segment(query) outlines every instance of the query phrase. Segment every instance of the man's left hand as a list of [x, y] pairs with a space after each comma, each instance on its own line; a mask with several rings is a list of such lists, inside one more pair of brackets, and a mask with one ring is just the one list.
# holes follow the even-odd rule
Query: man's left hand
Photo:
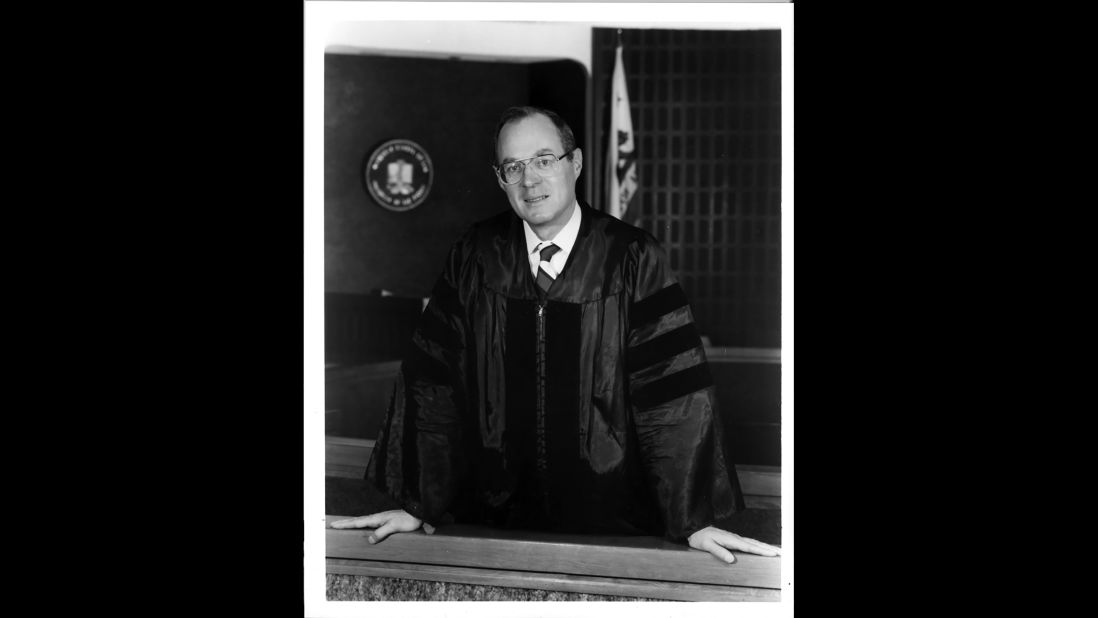
[[781, 549], [776, 547], [717, 528], [709, 526], [692, 534], [688, 539], [689, 546], [695, 549], [707, 551], [723, 561], [730, 564], [736, 561], [730, 550], [734, 550], [766, 556], [781, 556]]

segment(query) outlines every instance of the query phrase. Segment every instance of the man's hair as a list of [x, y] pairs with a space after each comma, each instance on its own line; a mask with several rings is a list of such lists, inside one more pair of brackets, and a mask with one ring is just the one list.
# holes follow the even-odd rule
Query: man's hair
[[543, 115], [550, 119], [556, 127], [565, 152], [569, 152], [576, 147], [575, 137], [571, 128], [557, 113], [547, 109], [531, 106], [515, 106], [504, 111], [497, 124], [492, 148], [493, 156], [492, 165], [499, 165], [498, 138], [503, 128], [508, 124], [530, 116]]

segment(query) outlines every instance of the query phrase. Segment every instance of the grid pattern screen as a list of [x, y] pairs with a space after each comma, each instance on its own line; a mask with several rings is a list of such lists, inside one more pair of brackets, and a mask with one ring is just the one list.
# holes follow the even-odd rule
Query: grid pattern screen
[[[780, 30], [726, 31], [623, 29], [620, 34], [637, 156], [639, 187], [630, 204], [632, 222], [654, 234], [669, 252], [671, 264], [691, 302], [699, 328], [717, 346], [780, 348], [781, 239], [780, 234], [781, 181]], [[603, 170], [607, 139], [611, 82], [619, 30], [596, 27], [593, 34], [594, 134], [599, 161], [587, 169]], [[605, 194], [604, 178], [592, 173], [597, 204]]]

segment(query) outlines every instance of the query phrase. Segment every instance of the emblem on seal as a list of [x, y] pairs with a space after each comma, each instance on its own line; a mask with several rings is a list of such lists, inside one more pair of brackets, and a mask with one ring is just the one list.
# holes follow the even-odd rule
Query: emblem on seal
[[369, 193], [378, 204], [390, 210], [399, 212], [411, 210], [424, 202], [430, 191], [433, 180], [433, 166], [430, 158], [422, 147], [408, 139], [393, 139], [385, 142], [372, 152], [366, 160], [363, 172], [363, 180]]

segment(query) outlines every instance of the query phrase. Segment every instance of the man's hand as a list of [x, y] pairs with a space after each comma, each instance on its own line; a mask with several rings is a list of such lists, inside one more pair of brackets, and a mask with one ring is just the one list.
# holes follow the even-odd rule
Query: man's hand
[[382, 541], [392, 533], [401, 532], [411, 532], [420, 528], [423, 522], [403, 510], [392, 510], [356, 518], [340, 520], [332, 523], [331, 527], [337, 529], [364, 528], [378, 528], [368, 538], [368, 542], [372, 544]]
[[781, 549], [776, 547], [717, 528], [709, 526], [692, 534], [688, 540], [689, 546], [695, 549], [707, 551], [727, 563], [732, 563], [736, 560], [729, 549], [766, 556], [781, 556]]

